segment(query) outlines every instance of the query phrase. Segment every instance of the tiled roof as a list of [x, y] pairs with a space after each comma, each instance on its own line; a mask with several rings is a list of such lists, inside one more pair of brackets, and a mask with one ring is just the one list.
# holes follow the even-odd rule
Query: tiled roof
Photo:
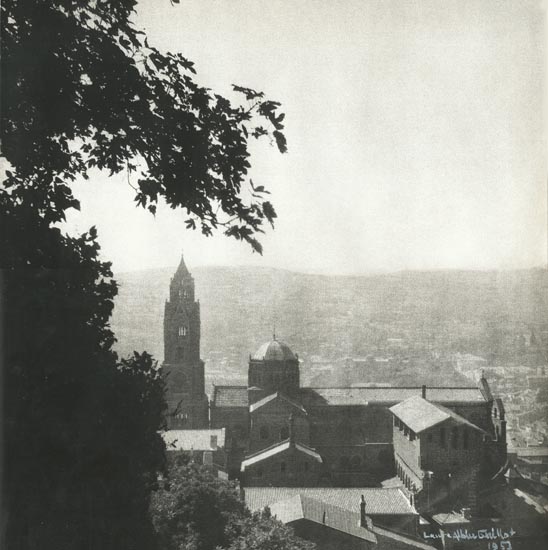
[[398, 488], [345, 488], [323, 487], [312, 488], [286, 487], [246, 487], [244, 491], [246, 504], [251, 511], [258, 511], [267, 506], [271, 507], [276, 502], [287, 499], [299, 494], [303, 496], [315, 499], [325, 503], [333, 505], [351, 512], [358, 512], [361, 495], [364, 495], [366, 503], [366, 514], [371, 516], [378, 515], [417, 515], [416, 510], [411, 505], [402, 490]]
[[283, 400], [289, 404], [303, 413], [306, 414], [305, 409], [300, 405], [294, 402], [279, 392], [270, 395], [258, 401], [250, 406], [249, 410], [252, 412], [260, 408], [273, 400], [278, 398]]
[[451, 418], [460, 424], [467, 425], [479, 431], [484, 431], [453, 411], [437, 404], [435, 404], [419, 396], [413, 396], [400, 403], [391, 407], [390, 411], [413, 431], [419, 433], [442, 422]]
[[166, 431], [161, 434], [166, 445], [167, 451], [207, 451], [216, 450], [216, 447], [212, 447], [212, 436], [217, 438], [217, 447], [225, 447], [225, 428], [221, 429], [187, 430], [170, 430]]
[[248, 407], [248, 390], [246, 386], [215, 386], [214, 391], [213, 402], [216, 407]]
[[288, 523], [302, 519], [304, 519], [320, 524], [355, 537], [376, 543], [376, 538], [369, 528], [360, 526], [360, 516], [359, 512], [351, 513], [347, 510], [300, 494], [296, 494], [288, 499], [276, 502], [271, 507], [272, 515], [284, 523]]
[[[301, 397], [305, 406], [337, 405], [341, 406], [364, 405], [375, 403], [394, 404], [416, 395], [421, 395], [421, 386], [415, 387], [370, 387], [330, 388], [316, 388], [310, 387], [301, 389]], [[438, 403], [481, 403], [486, 401], [478, 387], [427, 387], [426, 392], [426, 399]]]
[[[250, 455], [242, 461], [241, 468], [241, 472], [245, 471], [245, 468], [259, 462], [276, 455], [289, 449], [291, 445], [291, 441], [288, 440], [274, 445], [251, 455]], [[323, 458], [313, 449], [300, 443], [294, 443], [295, 449], [306, 454], [307, 454], [316, 460], [321, 463]]]

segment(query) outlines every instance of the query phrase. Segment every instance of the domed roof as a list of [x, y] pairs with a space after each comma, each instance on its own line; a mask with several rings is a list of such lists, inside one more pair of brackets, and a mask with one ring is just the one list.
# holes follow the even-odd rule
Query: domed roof
[[265, 343], [252, 355], [251, 359], [257, 361], [285, 361], [289, 360], [293, 361], [297, 361], [297, 357], [286, 344], [275, 339], [266, 343]]

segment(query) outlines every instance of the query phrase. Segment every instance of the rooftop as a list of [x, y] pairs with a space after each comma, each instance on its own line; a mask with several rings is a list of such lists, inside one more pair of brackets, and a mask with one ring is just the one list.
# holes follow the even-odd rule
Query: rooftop
[[[220, 429], [186, 430], [170, 430], [166, 431], [161, 434], [168, 451], [213, 451], [220, 447], [225, 447], [225, 428]], [[216, 438], [216, 446], [212, 446], [212, 438]]]
[[301, 413], [307, 414], [304, 408], [300, 405], [294, 402], [279, 392], [276, 392], [252, 404], [249, 408], [250, 412], [252, 412], [260, 408], [274, 400], [279, 398], [286, 402], [294, 408], [298, 409]]
[[[422, 391], [421, 385], [414, 387], [363, 387], [329, 388], [309, 387], [301, 389], [301, 396], [305, 407], [309, 405], [337, 405], [341, 406], [364, 405], [374, 403], [395, 404], [415, 395], [420, 396]], [[475, 387], [427, 387], [426, 396], [429, 401], [440, 403], [484, 403], [485, 399], [479, 388]]]
[[249, 403], [248, 400], [248, 388], [245, 386], [214, 386], [213, 402], [216, 407], [243, 407], [247, 408]]
[[[291, 442], [289, 439], [283, 442], [275, 444], [267, 448], [250, 455], [243, 460], [241, 464], [241, 472], [245, 471], [245, 468], [288, 450], [291, 446]], [[318, 462], [322, 462], [321, 456], [313, 449], [300, 443], [294, 443], [294, 448], [298, 451], [307, 454]]]
[[355, 537], [376, 543], [376, 538], [370, 528], [360, 526], [360, 512], [349, 513], [349, 511], [338, 507], [300, 494], [296, 494], [288, 499], [276, 502], [270, 507], [272, 515], [284, 523], [288, 523], [302, 519], [314, 522], [342, 532]]
[[414, 432], [419, 433], [451, 418], [458, 423], [466, 425], [479, 431], [484, 431], [459, 415], [449, 409], [424, 399], [420, 396], [413, 396], [400, 403], [391, 407], [390, 411]]
[[299, 494], [343, 509], [350, 512], [358, 512], [361, 495], [364, 495], [366, 503], [366, 514], [370, 516], [379, 515], [417, 515], [416, 511], [400, 488], [366, 488], [310, 487], [246, 487], [244, 491], [246, 504], [251, 511], [258, 511], [279, 501], [285, 500]]

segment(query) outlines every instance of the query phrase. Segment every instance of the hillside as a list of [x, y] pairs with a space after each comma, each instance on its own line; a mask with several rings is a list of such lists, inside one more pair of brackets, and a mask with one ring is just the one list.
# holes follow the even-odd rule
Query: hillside
[[[279, 338], [287, 342], [303, 361], [303, 367], [321, 363], [335, 365], [346, 357], [363, 358], [368, 356], [399, 357], [423, 364], [456, 352], [474, 354], [505, 362], [528, 360], [518, 341], [532, 337], [541, 342], [548, 334], [548, 274], [542, 269], [500, 272], [469, 272], [463, 271], [407, 272], [370, 276], [329, 276], [305, 274], [267, 268], [241, 267], [191, 268], [196, 282], [196, 295], [201, 302], [202, 324], [202, 353], [209, 378], [218, 382], [243, 380], [246, 374], [248, 354], [271, 337], [274, 325]], [[112, 326], [118, 339], [118, 350], [123, 354], [145, 349], [161, 360], [163, 354], [162, 331], [163, 309], [173, 268], [117, 274], [120, 287], [112, 320]], [[363, 380], [353, 378], [350, 382], [371, 382], [378, 378], [378, 368]], [[412, 368], [408, 369], [408, 377], [412, 379]]]

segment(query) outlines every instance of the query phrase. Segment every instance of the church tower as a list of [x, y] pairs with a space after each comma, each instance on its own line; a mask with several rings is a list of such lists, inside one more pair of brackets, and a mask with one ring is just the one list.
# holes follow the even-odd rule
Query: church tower
[[200, 357], [200, 304], [195, 299], [194, 279], [186, 267], [183, 256], [170, 284], [169, 299], [165, 302], [164, 325], [164, 358], [163, 371], [166, 376], [168, 412], [168, 429], [196, 429], [208, 427], [208, 403], [204, 388], [204, 363]]

